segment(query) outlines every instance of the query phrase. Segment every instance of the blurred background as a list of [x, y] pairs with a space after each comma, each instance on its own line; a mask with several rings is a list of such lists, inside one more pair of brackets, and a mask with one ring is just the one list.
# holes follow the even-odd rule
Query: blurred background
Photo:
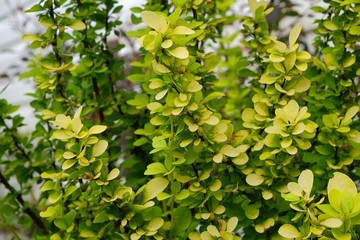
[[[21, 37], [25, 34], [37, 34], [43, 32], [44, 28], [38, 23], [36, 13], [24, 13], [24, 11], [30, 8], [36, 1], [22, 0], [0, 0], [0, 31], [1, 35], [0, 40], [0, 99], [5, 99], [11, 104], [16, 105], [20, 105], [20, 109], [15, 113], [22, 115], [25, 119], [26, 126], [22, 127], [21, 133], [26, 134], [34, 129], [36, 121], [32, 108], [29, 104], [33, 98], [25, 94], [33, 92], [36, 86], [34, 82], [30, 79], [19, 79], [21, 73], [26, 71], [28, 63], [28, 59], [40, 52], [29, 49], [29, 43], [22, 41]], [[298, 23], [301, 23], [303, 27], [302, 33], [304, 44], [308, 51], [312, 51], [311, 42], [314, 37], [313, 30], [316, 26], [313, 22], [317, 18], [321, 18], [321, 15], [316, 15], [311, 11], [311, 7], [315, 6], [324, 5], [321, 0], [309, 0], [305, 1], [293, 0], [267, 0], [275, 8], [272, 14], [269, 15], [268, 20], [271, 25], [272, 32], [271, 34], [279, 37], [283, 36], [287, 36], [292, 27]], [[122, 10], [119, 14], [119, 17], [123, 23], [118, 29], [124, 34], [130, 30], [134, 30], [134, 26], [131, 22], [131, 13], [130, 8], [134, 6], [141, 6], [146, 0], [118, 0], [118, 4], [124, 6]], [[125, 59], [130, 58], [139, 49], [135, 39], [122, 38], [115, 35], [109, 39], [111, 45], [124, 44], [128, 46], [118, 53], [118, 57]], [[228, 12], [229, 15], [234, 14], [241, 16], [250, 15], [247, 0], [235, 0]], [[0, 240], [8, 240], [13, 239], [10, 230], [3, 227], [6, 220], [1, 218], [1, 209], [0, 212]], [[234, 24], [226, 28], [225, 32], [230, 36], [236, 31], [240, 31], [242, 23], [239, 21]], [[0, 200], [4, 195], [5, 189], [0, 183]], [[234, 44], [240, 45], [240, 39], [235, 39]], [[10, 181], [16, 188], [16, 181]], [[142, 27], [142, 25], [137, 25], [136, 28]], [[46, 54], [45, 50], [42, 54]]]

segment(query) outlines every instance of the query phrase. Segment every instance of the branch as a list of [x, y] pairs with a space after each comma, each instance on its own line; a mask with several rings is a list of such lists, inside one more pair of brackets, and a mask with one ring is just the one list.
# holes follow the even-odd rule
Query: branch
[[[10, 191], [12, 195], [16, 196], [17, 201], [21, 204], [22, 207], [24, 207], [25, 203], [23, 199], [21, 194], [17, 192], [16, 191], [8, 182], [1, 172], [0, 170], [0, 182], [2, 182], [6, 188]], [[47, 230], [44, 224], [38, 216], [28, 207], [24, 209], [24, 212], [29, 215], [34, 222], [38, 227], [44, 231], [44, 233], [48, 234]]]

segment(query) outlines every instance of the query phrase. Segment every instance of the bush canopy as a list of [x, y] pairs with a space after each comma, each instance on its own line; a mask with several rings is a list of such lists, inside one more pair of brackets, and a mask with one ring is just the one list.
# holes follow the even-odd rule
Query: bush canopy
[[[37, 85], [31, 104], [38, 121], [30, 134], [18, 134], [24, 118], [15, 111], [19, 108], [0, 99], [0, 181], [5, 195], [0, 201], [0, 227], [11, 231], [14, 239], [29, 238], [43, 240], [107, 239], [122, 240], [153, 239], [181, 240], [298, 239], [346, 240], [360, 239], [360, 194], [357, 189], [360, 172], [359, 92], [360, 60], [359, 48], [360, 32], [360, 0], [328, 0], [305, 13], [298, 13], [294, 1], [284, 0], [261, 1], [248, 0], [249, 14], [240, 17], [232, 7], [234, 0], [148, 0], [145, 4], [132, 8], [131, 21], [137, 30], [125, 32], [127, 25], [119, 20], [122, 10], [121, 1], [109, 0], [39, 0], [27, 12], [35, 12], [44, 31], [38, 34], [25, 34], [23, 38], [35, 52], [28, 69], [20, 78], [31, 78]], [[279, 24], [291, 20], [296, 23], [302, 15], [311, 11], [317, 13], [315, 36], [310, 46], [305, 43], [312, 37], [298, 24], [288, 25], [285, 37]]]

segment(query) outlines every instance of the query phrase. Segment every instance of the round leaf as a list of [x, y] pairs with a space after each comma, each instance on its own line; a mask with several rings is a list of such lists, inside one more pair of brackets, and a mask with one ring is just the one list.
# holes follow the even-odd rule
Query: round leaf
[[102, 155], [106, 150], [108, 146], [108, 142], [105, 140], [101, 140], [97, 142], [93, 147], [92, 152], [92, 156], [95, 157]]
[[172, 50], [167, 51], [173, 56], [180, 59], [185, 59], [189, 57], [189, 53], [187, 49], [183, 47], [178, 47]]
[[290, 224], [285, 224], [283, 225], [282, 225], [278, 231], [278, 232], [282, 237], [289, 238], [296, 238], [300, 236], [300, 232], [294, 226]]
[[334, 177], [329, 180], [327, 189], [328, 193], [329, 194], [332, 189], [337, 189], [341, 191], [348, 191], [353, 197], [357, 194], [357, 190], [356, 186], [352, 180], [346, 175], [342, 173], [338, 172], [334, 172]]
[[313, 185], [313, 183], [314, 177], [312, 171], [310, 170], [303, 170], [298, 179], [298, 182], [300, 186], [304, 191], [305, 192], [306, 192], [309, 196]]
[[264, 182], [264, 178], [262, 176], [252, 173], [254, 174], [251, 174], [246, 177], [246, 181], [249, 185], [253, 186], [257, 186], [263, 183]]
[[109, 173], [107, 177], [107, 181], [110, 181], [114, 179], [120, 174], [120, 170], [116, 168], [115, 168], [113, 169], [112, 169], [110, 173]]

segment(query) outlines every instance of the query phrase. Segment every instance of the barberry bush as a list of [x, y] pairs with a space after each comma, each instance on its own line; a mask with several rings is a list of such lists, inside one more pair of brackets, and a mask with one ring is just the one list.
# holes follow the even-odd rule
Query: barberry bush
[[[19, 134], [18, 130], [23, 124], [23, 117], [15, 113], [18, 107], [0, 99], [0, 180], [6, 196], [0, 200], [0, 217], [3, 226], [11, 231], [15, 240], [27, 236], [32, 239], [113, 239], [126, 240], [149, 239], [181, 239], [200, 240], [223, 239], [336, 239], [343, 240], [360, 239], [360, 195], [357, 189], [360, 173], [359, 92], [359, 76], [360, 2], [356, 0], [324, 0], [325, 4], [311, 8], [321, 17], [315, 20], [315, 37], [310, 48], [306, 43], [309, 37], [300, 24], [289, 26], [285, 36], [279, 33], [279, 22], [299, 17], [292, 2], [287, 0], [267, 1], [248, 0], [249, 15], [240, 16], [230, 9], [235, 0], [149, 0], [143, 5], [132, 8], [131, 20], [138, 30], [128, 31], [118, 17], [122, 12], [121, 0], [39, 0], [26, 12], [36, 12], [44, 31], [38, 34], [25, 34], [23, 38], [34, 51], [34, 58], [30, 60], [28, 72], [23, 73], [21, 78], [31, 78], [37, 85], [31, 104], [38, 121], [31, 134]], [[124, 48], [133, 50], [127, 57], [117, 53]], [[115, 36], [125, 44], [109, 41]], [[139, 52], [134, 47], [134, 40], [140, 47]], [[274, 6], [281, 14], [273, 14]]]

